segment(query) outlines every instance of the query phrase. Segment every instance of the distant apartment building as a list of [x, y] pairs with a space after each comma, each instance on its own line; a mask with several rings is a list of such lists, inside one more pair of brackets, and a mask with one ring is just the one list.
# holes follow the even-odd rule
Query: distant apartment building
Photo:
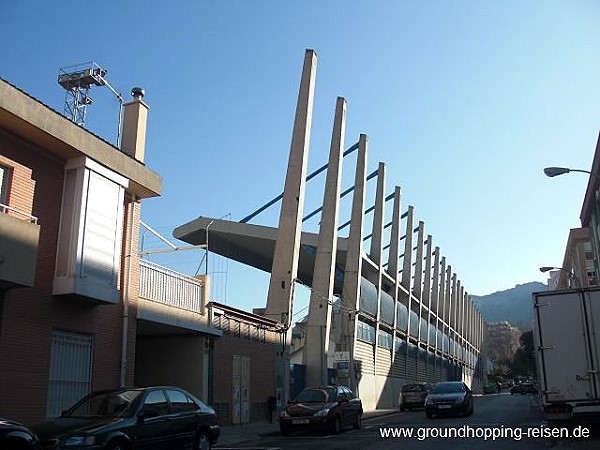
[[562, 268], [566, 270], [559, 270], [557, 274], [558, 278], [556, 289], [563, 289], [589, 287], [598, 286], [596, 270], [594, 264], [594, 256], [590, 237], [589, 228], [576, 228], [570, 230], [565, 251]]
[[[588, 271], [586, 266], [585, 272], [588, 272], [587, 276], [582, 278], [584, 282], [589, 282], [590, 287], [598, 285], [598, 275], [600, 272], [600, 135], [596, 145], [589, 179], [580, 214], [580, 219], [582, 228], [586, 229], [589, 237], [590, 244], [585, 251], [587, 252], [586, 257], [591, 256], [593, 261], [593, 271]], [[569, 250], [568, 244], [565, 254], [565, 259]], [[581, 266], [580, 271], [585, 270]], [[591, 249], [591, 255], [589, 254]]]
[[519, 341], [522, 331], [518, 328], [505, 321], [488, 324], [488, 354], [492, 360], [496, 362], [512, 358], [516, 351], [520, 345]]

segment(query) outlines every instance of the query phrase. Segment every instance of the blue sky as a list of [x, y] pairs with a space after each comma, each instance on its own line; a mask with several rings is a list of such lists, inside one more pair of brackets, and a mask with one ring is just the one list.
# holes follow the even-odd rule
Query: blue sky
[[[600, 5], [595, 1], [354, 1], [197, 1], [159, 2], [110, 0], [82, 7], [79, 2], [0, 1], [0, 35], [4, 43], [0, 65], [0, 76], [57, 110], [63, 110], [64, 92], [56, 82], [59, 67], [94, 60], [108, 70], [107, 80], [126, 95], [132, 86], [143, 86], [150, 109], [145, 163], [164, 177], [164, 196], [144, 202], [142, 220], [169, 238], [173, 228], [199, 216], [228, 217], [237, 221], [282, 191], [304, 50], [311, 47], [319, 54], [309, 170], [326, 163], [336, 96], [344, 96], [348, 102], [346, 144], [351, 146], [362, 132], [369, 135], [369, 171], [375, 170], [380, 160], [388, 165], [388, 193], [398, 184], [403, 188], [403, 203], [414, 205], [416, 214], [471, 294], [483, 295], [529, 281], [546, 281], [538, 266], [561, 264], [569, 228], [579, 227], [579, 214], [587, 181], [585, 174], [572, 174], [552, 179], [543, 176], [542, 167], [554, 165], [589, 169], [600, 127]], [[268, 276], [211, 255], [215, 299], [246, 309], [265, 305]], [[88, 109], [87, 128], [114, 142], [119, 103], [109, 90], [99, 88], [90, 92], [95, 101]], [[153, 259], [186, 273], [206, 270], [199, 266], [204, 253], [195, 251]], [[310, 212], [322, 200], [319, 182], [309, 185], [305, 210]], [[256, 218], [255, 223], [275, 226], [278, 212], [276, 208]], [[157, 240], [145, 232], [145, 248], [159, 247]], [[347, 188], [353, 175], [353, 163], [348, 163], [344, 179]], [[318, 219], [306, 224], [309, 230], [317, 230]]]

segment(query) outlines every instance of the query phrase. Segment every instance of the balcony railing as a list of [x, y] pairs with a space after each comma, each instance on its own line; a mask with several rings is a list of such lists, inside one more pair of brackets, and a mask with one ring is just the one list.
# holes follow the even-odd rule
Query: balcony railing
[[204, 286], [202, 282], [191, 277], [184, 275], [172, 270], [146, 260], [140, 260], [140, 282], [139, 297], [148, 300], [189, 311], [202, 314], [204, 313]]
[[34, 224], [37, 224], [38, 218], [14, 208], [10, 207], [7, 205], [0, 203], [0, 212], [5, 213], [14, 213], [12, 214], [18, 217], [22, 217]]

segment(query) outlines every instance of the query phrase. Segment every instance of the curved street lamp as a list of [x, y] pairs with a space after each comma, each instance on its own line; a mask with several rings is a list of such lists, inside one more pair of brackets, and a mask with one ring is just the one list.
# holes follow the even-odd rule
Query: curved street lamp
[[600, 179], [600, 175], [597, 174], [590, 171], [578, 169], [574, 169], [563, 167], [547, 167], [543, 169], [545, 175], [549, 177], [553, 177], [561, 175], [572, 172], [576, 172], [585, 173]]
[[579, 279], [576, 275], [576, 274], [564, 268], [560, 267], [547, 266], [543, 266], [539, 268], [540, 272], [544, 273], [548, 272], [552, 270], [558, 270], [566, 272], [573, 281], [574, 281], [577, 288], [582, 289], [583, 287]]

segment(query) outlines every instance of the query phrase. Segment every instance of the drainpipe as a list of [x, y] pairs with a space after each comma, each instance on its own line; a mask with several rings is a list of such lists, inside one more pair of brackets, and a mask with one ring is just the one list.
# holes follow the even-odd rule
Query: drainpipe
[[129, 313], [130, 291], [132, 267], [133, 247], [134, 220], [135, 206], [137, 199], [133, 193], [130, 198], [128, 217], [128, 227], [127, 231], [128, 247], [128, 251], [124, 259], [126, 264], [125, 275], [123, 286], [123, 311], [121, 360], [120, 367], [120, 387], [126, 387], [128, 345], [129, 323]]

